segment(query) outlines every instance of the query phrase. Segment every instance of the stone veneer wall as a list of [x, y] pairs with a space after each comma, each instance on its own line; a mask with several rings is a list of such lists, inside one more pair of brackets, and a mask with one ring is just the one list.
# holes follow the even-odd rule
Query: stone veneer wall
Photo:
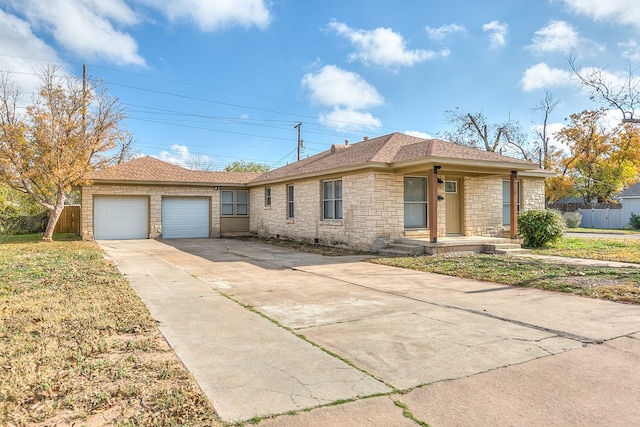
[[294, 182], [295, 218], [287, 219], [286, 183], [271, 186], [272, 201], [270, 208], [264, 205], [264, 186], [250, 189], [250, 201], [252, 208], [250, 222], [250, 231], [259, 235], [301, 240], [328, 245], [346, 246], [366, 250], [376, 250], [386, 246], [391, 241], [401, 237], [403, 229], [403, 177], [397, 174], [368, 172], [331, 178], [342, 179], [343, 220], [322, 220], [322, 179], [313, 179]]
[[181, 186], [120, 185], [94, 185], [82, 187], [81, 196], [81, 220], [80, 227], [82, 240], [93, 240], [94, 233], [93, 222], [93, 196], [149, 196], [149, 238], [156, 238], [162, 234], [161, 205], [162, 196], [184, 196], [211, 197], [210, 212], [210, 237], [220, 237], [220, 200], [219, 191], [209, 187]]
[[[497, 177], [465, 177], [464, 182], [464, 198], [465, 202], [464, 223], [464, 234], [470, 236], [479, 236], [502, 237], [509, 231], [509, 226], [502, 226], [502, 184], [505, 178]], [[521, 211], [526, 211], [534, 209], [545, 210], [545, 195], [544, 178], [521, 178]]]
[[544, 210], [546, 205], [545, 202], [545, 181], [541, 178], [522, 178], [521, 183], [522, 211], [535, 210]]
[[502, 237], [503, 232], [502, 219], [502, 185], [503, 179], [500, 177], [466, 177], [463, 179], [464, 185], [464, 219], [463, 223], [464, 235], [469, 236], [477, 236]]

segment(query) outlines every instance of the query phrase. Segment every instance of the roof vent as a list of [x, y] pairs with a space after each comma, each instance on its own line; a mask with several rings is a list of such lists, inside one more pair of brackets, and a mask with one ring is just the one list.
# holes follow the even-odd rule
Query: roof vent
[[363, 139], [363, 141], [368, 141], [369, 139], [369, 137], [368, 136], [364, 136]]
[[345, 144], [343, 145], [348, 146], [349, 144], [349, 143], [348, 139], [345, 139]]

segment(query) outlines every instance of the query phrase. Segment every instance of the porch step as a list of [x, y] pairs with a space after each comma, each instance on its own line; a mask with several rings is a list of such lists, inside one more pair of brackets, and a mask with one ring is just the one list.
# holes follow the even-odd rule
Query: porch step
[[523, 249], [520, 244], [514, 243], [503, 243], [499, 244], [485, 244], [483, 248], [483, 253], [492, 254], [518, 254], [531, 253], [531, 251], [527, 249]]
[[390, 243], [387, 248], [379, 250], [378, 253], [379, 255], [389, 257], [397, 257], [414, 256], [424, 254], [424, 248], [422, 245], [401, 243]]

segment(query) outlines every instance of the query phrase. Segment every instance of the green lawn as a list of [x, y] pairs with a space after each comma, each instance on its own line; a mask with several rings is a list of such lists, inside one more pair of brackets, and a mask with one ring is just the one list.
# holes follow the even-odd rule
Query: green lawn
[[110, 425], [129, 426], [152, 425], [221, 425], [208, 401], [161, 335], [147, 309], [115, 267], [104, 260], [102, 252], [95, 243], [79, 241], [77, 236], [54, 236], [55, 241], [50, 243], [40, 242], [40, 235], [0, 236], [0, 401], [0, 425]]
[[579, 237], [565, 237], [558, 242], [543, 249], [538, 249], [533, 252], [545, 255], [552, 255], [602, 260], [636, 263], [640, 264], [640, 239], [619, 238]]

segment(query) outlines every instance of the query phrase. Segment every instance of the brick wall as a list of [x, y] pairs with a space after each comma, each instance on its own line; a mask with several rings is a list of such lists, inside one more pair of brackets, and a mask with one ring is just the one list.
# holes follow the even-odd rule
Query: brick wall
[[94, 235], [93, 220], [93, 196], [147, 196], [149, 200], [149, 238], [155, 238], [160, 236], [162, 232], [161, 211], [161, 204], [162, 196], [188, 196], [211, 197], [211, 203], [210, 216], [211, 220], [210, 235], [217, 238], [220, 234], [220, 202], [219, 191], [209, 187], [175, 186], [124, 185], [94, 185], [82, 187], [80, 232], [83, 240], [92, 240]]

